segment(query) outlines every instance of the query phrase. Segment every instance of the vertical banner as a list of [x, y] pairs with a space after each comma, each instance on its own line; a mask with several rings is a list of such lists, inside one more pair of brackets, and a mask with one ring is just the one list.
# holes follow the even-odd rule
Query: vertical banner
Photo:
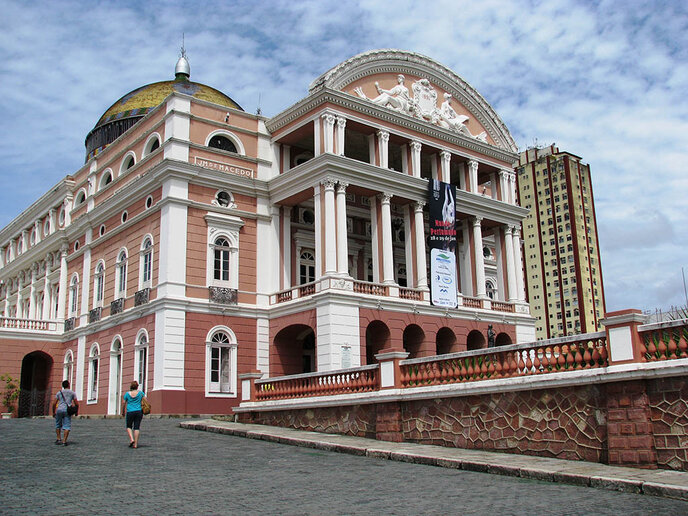
[[429, 184], [428, 201], [430, 221], [428, 243], [430, 249], [431, 301], [433, 305], [455, 308], [458, 302], [457, 295], [458, 287], [456, 265], [456, 214], [455, 210], [456, 186], [436, 180], [430, 180]]

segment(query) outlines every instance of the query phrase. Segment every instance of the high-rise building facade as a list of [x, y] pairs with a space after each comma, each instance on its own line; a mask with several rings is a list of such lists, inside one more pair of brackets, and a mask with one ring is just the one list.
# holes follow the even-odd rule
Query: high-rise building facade
[[555, 145], [542, 148], [532, 148], [520, 153], [517, 169], [517, 181], [520, 204], [530, 212], [523, 222], [524, 264], [528, 296], [532, 315], [537, 318], [536, 333], [538, 339], [552, 338], [600, 330], [600, 319], [605, 312], [604, 293], [590, 167], [578, 156], [558, 149]]

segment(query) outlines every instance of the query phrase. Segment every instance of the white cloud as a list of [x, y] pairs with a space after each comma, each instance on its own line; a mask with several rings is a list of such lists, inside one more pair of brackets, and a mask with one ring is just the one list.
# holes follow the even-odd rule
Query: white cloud
[[423, 53], [454, 70], [479, 91], [505, 121], [520, 146], [555, 142], [563, 149], [583, 157], [592, 170], [608, 309], [665, 307], [680, 300], [683, 285], [666, 279], [688, 264], [685, 247], [688, 242], [688, 181], [684, 166], [688, 161], [688, 9], [683, 2], [636, 1], [629, 5], [613, 0], [592, 3], [566, 0], [504, 2], [439, 0], [430, 3], [402, 0], [393, 3], [361, 0], [356, 2], [319, 1], [225, 2], [217, 0], [194, 4], [186, 2], [100, 3], [72, 0], [49, 3], [3, 1], [3, 18], [11, 20], [0, 32], [0, 113], [0, 179], [0, 227], [5, 225], [63, 177], [83, 165], [85, 135], [111, 103], [136, 86], [171, 78], [183, 31], [194, 79], [222, 90], [253, 113], [260, 97], [264, 115], [274, 115], [306, 95], [309, 82], [336, 64], [360, 52], [376, 48], [399, 48]]

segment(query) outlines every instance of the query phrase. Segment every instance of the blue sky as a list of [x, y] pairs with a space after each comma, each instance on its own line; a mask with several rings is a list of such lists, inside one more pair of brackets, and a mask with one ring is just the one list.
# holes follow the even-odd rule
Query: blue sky
[[591, 164], [608, 310], [665, 308], [686, 303], [681, 268], [688, 270], [688, 5], [681, 1], [493, 1], [306, 1], [104, 2], [100, 1], [20, 2], [0, 0], [0, 228], [6, 224], [63, 178], [83, 165], [85, 136], [105, 110], [122, 95], [139, 86], [172, 77], [183, 32], [194, 80], [221, 89], [248, 111], [255, 112], [260, 97], [263, 115], [273, 116], [306, 95], [309, 82], [333, 66], [358, 53], [377, 48], [397, 48], [425, 54], [454, 70], [481, 93], [509, 127], [519, 147], [554, 143]]

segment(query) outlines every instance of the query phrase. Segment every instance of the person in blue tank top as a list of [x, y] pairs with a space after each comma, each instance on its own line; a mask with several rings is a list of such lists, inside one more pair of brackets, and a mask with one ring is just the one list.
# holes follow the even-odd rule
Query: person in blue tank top
[[138, 448], [138, 444], [140, 433], [140, 425], [143, 415], [141, 403], [144, 398], [148, 401], [144, 392], [138, 390], [139, 385], [137, 381], [133, 381], [130, 385], [130, 391], [124, 394], [122, 404], [122, 413], [125, 415], [127, 432], [130, 440], [129, 447], [134, 448]]

